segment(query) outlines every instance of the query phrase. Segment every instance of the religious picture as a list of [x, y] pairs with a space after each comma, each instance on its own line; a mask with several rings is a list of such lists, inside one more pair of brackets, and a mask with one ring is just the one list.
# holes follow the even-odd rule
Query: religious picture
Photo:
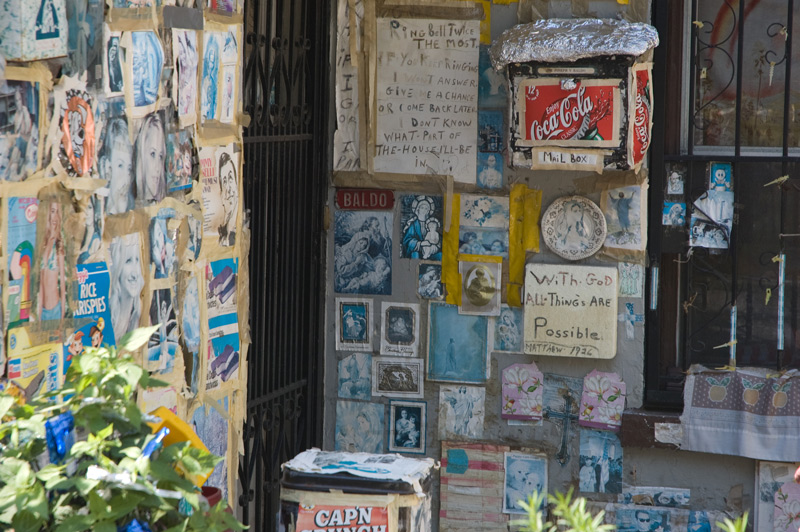
[[130, 78], [133, 83], [132, 94], [134, 107], [148, 109], [156, 103], [159, 93], [162, 69], [164, 65], [164, 51], [157, 33], [152, 31], [133, 31], [131, 35], [132, 43], [130, 63], [131, 67]]
[[427, 422], [426, 417], [427, 403], [422, 401], [403, 401], [391, 400], [389, 404], [389, 421], [388, 452], [410, 453], [417, 454], [425, 454], [426, 448], [426, 434]]
[[220, 73], [220, 56], [225, 36], [224, 32], [208, 31], [203, 32], [203, 63], [201, 87], [201, 110], [203, 119], [214, 120], [219, 119], [218, 102], [219, 79]]
[[723, 162], [711, 162], [709, 165], [708, 175], [709, 174], [708, 191], [727, 192], [732, 192], [732, 167], [731, 163]]
[[556, 459], [563, 464], [569, 460], [573, 446], [573, 438], [578, 428], [577, 422], [579, 410], [580, 400], [582, 393], [583, 379], [554, 374], [547, 372], [544, 376], [543, 413], [546, 421], [556, 426], [560, 437], [559, 448], [556, 454]]
[[414, 398], [423, 398], [423, 364], [423, 359], [400, 357], [374, 357], [372, 367], [372, 396], [379, 396]]
[[682, 202], [673, 202], [665, 200], [662, 209], [662, 225], [674, 227], [684, 227], [686, 222], [686, 205]]
[[334, 225], [334, 289], [336, 293], [390, 295], [392, 288], [392, 237], [393, 217], [391, 212], [375, 211], [345, 211], [339, 210], [335, 212]]
[[461, 194], [461, 203], [459, 238], [459, 252], [464, 254], [492, 255], [507, 258], [509, 243], [508, 231], [509, 225], [509, 199], [505, 197], [496, 197]]
[[495, 190], [503, 187], [503, 157], [501, 153], [487, 153], [479, 152], [477, 156], [478, 165], [477, 182], [478, 187], [482, 188]]
[[612, 432], [581, 429], [580, 436], [580, 454], [579, 487], [581, 492], [590, 493], [622, 493], [622, 447], [618, 436]]
[[490, 330], [493, 330], [493, 351], [500, 352], [523, 353], [523, 312], [522, 308], [502, 305], [499, 316], [490, 320]]
[[670, 512], [662, 509], [650, 507], [637, 507], [632, 509], [628, 508], [619, 508], [616, 512], [616, 524], [618, 532], [671, 532]]
[[666, 168], [667, 182], [667, 186], [666, 195], [684, 195], [686, 169], [684, 165], [673, 163], [668, 163]]
[[488, 317], [460, 314], [457, 306], [432, 301], [429, 306], [428, 317], [429, 322], [427, 379], [437, 381], [472, 383], [484, 383], [488, 377], [487, 358], [488, 360], [487, 341]]
[[345, 399], [371, 400], [371, 392], [372, 355], [368, 353], [353, 353], [340, 360], [338, 364], [338, 396]]
[[173, 81], [173, 99], [176, 103], [176, 108], [181, 124], [186, 125], [193, 123], [196, 116], [197, 103], [198, 56], [198, 45], [197, 32], [193, 30], [179, 29], [173, 29], [173, 56], [175, 63], [174, 67], [175, 77]]
[[191, 419], [192, 428], [209, 450], [212, 453], [223, 458], [215, 467], [205, 484], [211, 486], [219, 488], [222, 492], [222, 498], [228, 498], [228, 480], [229, 470], [228, 455], [230, 426], [229, 415], [231, 411], [230, 397], [226, 396], [216, 402], [216, 405], [212, 406], [209, 399], [194, 410]]
[[479, 55], [478, 103], [478, 107], [482, 109], [505, 109], [507, 105], [507, 100], [508, 96], [505, 76], [494, 69], [491, 63], [488, 52], [489, 46], [480, 46]]
[[644, 273], [644, 266], [640, 264], [625, 262], [618, 262], [618, 274], [619, 284], [618, 293], [619, 297], [624, 297], [639, 298], [643, 297]]
[[40, 140], [39, 135], [39, 105], [40, 101], [39, 84], [25, 81], [17, 81], [7, 80], [4, 87], [0, 87], [0, 101], [6, 100], [6, 110], [0, 114], [0, 181], [23, 181], [38, 169]]
[[380, 404], [338, 400], [336, 406], [335, 443], [335, 451], [378, 453], [383, 453], [384, 415], [384, 404]]
[[89, 176], [95, 166], [95, 124], [93, 110], [93, 99], [87, 91], [78, 89], [68, 89], [65, 93], [58, 115], [58, 129], [61, 135], [58, 153], [58, 158], [69, 176], [74, 177]]
[[638, 185], [633, 185], [613, 189], [603, 192], [601, 196], [601, 208], [605, 216], [607, 229], [605, 244], [606, 248], [611, 248], [635, 250], [643, 250], [646, 244], [643, 222], [646, 219], [643, 214], [645, 206], [642, 201], [642, 187]]
[[107, 181], [108, 194], [105, 200], [107, 213], [111, 215], [122, 214], [134, 208], [134, 197], [133, 162], [133, 148], [128, 131], [128, 120], [123, 116], [116, 116], [109, 119], [104, 128], [102, 142], [98, 155], [98, 166], [100, 178]]
[[485, 410], [485, 388], [472, 386], [447, 386], [443, 385], [440, 387], [438, 420], [439, 426], [439, 441], [449, 439], [479, 439], [483, 437], [483, 430]]
[[442, 233], [443, 205], [441, 196], [411, 195], [403, 195], [401, 199], [401, 235], [402, 241], [401, 258], [423, 259], [440, 262], [442, 250]]
[[175, 357], [178, 341], [178, 327], [171, 289], [167, 288], [153, 291], [150, 307], [150, 325], [158, 325], [158, 329], [149, 339], [147, 349], [147, 370], [161, 373], [170, 373], [174, 367]]
[[336, 309], [335, 313], [336, 329], [336, 350], [359, 350], [372, 351], [372, 332], [373, 328], [372, 315], [372, 299], [354, 299], [336, 298]]
[[65, 236], [63, 230], [63, 221], [62, 207], [58, 200], [40, 201], [38, 212], [39, 217], [37, 225], [39, 235], [37, 249], [39, 253], [39, 273], [37, 287], [37, 308], [39, 321], [60, 320], [67, 317], [69, 309], [66, 301], [67, 287], [66, 252]]
[[122, 50], [120, 44], [121, 36], [121, 32], [117, 31], [111, 31], [107, 25], [104, 28], [104, 46], [103, 53], [104, 81], [103, 86], [107, 96], [119, 96], [123, 94], [123, 64], [121, 56]]
[[442, 271], [440, 263], [420, 263], [418, 269], [418, 294], [420, 298], [425, 299], [439, 300], [443, 298], [444, 294], [444, 286], [441, 280]]
[[542, 505], [542, 510], [546, 506], [547, 482], [547, 457], [543, 455], [514, 452], [506, 452], [504, 456], [504, 468], [503, 513], [516, 514], [527, 514], [526, 510], [522, 507], [521, 502], [527, 503], [529, 497], [534, 493], [546, 495]]
[[478, 152], [484, 153], [488, 152], [495, 153], [500, 153], [504, 150], [503, 134], [503, 111], [478, 111]]
[[459, 261], [459, 270], [462, 280], [462, 290], [461, 305], [458, 312], [464, 314], [488, 316], [498, 316], [500, 312], [501, 286], [501, 274], [502, 262], [485, 262]]
[[119, 341], [124, 335], [139, 327], [141, 318], [142, 306], [142, 290], [145, 284], [141, 261], [141, 248], [140, 237], [138, 233], [134, 233], [114, 238], [111, 242], [109, 252], [111, 263], [110, 269], [111, 273], [110, 305], [113, 328], [115, 336], [115, 343]]
[[393, 303], [382, 302], [381, 343], [380, 351], [382, 355], [416, 356], [419, 344], [420, 308], [418, 304]]
[[162, 112], [155, 112], [146, 116], [141, 122], [134, 146], [134, 165], [135, 195], [136, 201], [143, 205], [153, 205], [161, 201], [166, 195], [166, 147], [164, 125], [164, 117]]

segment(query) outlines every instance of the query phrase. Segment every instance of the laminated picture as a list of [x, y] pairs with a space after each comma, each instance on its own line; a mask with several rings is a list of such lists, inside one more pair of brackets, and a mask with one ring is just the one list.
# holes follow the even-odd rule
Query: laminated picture
[[198, 381], [200, 366], [200, 308], [198, 284], [196, 276], [190, 276], [185, 281], [180, 308], [181, 316], [179, 321], [181, 328], [180, 340], [184, 356], [186, 372], [185, 379], [193, 394], [197, 395], [199, 387]]
[[423, 398], [423, 360], [416, 358], [394, 357], [374, 357], [372, 371], [372, 395], [377, 396]]
[[407, 258], [440, 261], [442, 254], [442, 228], [443, 204], [441, 196], [414, 195], [404, 195], [401, 199], [401, 235], [402, 239], [401, 258]]
[[221, 55], [225, 37], [225, 32], [205, 31], [203, 35], [203, 63], [201, 87], [201, 105], [202, 117], [207, 120], [215, 120], [219, 118], [218, 103], [218, 97]]
[[37, 170], [39, 160], [39, 125], [40, 111], [39, 106], [40, 100], [39, 83], [24, 81], [17, 81], [7, 80], [4, 87], [0, 87], [0, 120], [0, 181], [22, 181]]
[[100, 178], [107, 181], [108, 195], [105, 200], [107, 213], [111, 215], [122, 214], [134, 208], [133, 167], [133, 149], [128, 130], [128, 120], [123, 116], [115, 116], [106, 123], [103, 132], [102, 142], [98, 154], [98, 166]]
[[616, 188], [606, 191], [601, 197], [601, 207], [606, 218], [607, 232], [605, 242], [605, 247], [634, 250], [643, 250], [645, 246], [644, 229], [642, 222], [643, 218], [642, 187], [638, 185]]
[[497, 197], [462, 194], [459, 235], [459, 252], [465, 254], [491, 255], [507, 257], [509, 244], [508, 230], [509, 224], [509, 199]]
[[203, 188], [204, 232], [205, 236], [217, 236], [220, 246], [233, 246], [236, 241], [236, 227], [238, 216], [239, 194], [239, 161], [240, 153], [235, 152], [232, 144], [224, 147], [214, 148], [200, 148], [200, 154], [201, 176]]
[[37, 234], [37, 218], [39, 206], [38, 199], [33, 197], [10, 197], [7, 201], [7, 237], [6, 246], [8, 284], [6, 312], [8, 312], [8, 326], [12, 327], [17, 324], [29, 321], [33, 311], [33, 279], [35, 262], [38, 255], [35, 246]]
[[384, 417], [384, 404], [378, 404], [338, 400], [336, 406], [335, 441], [335, 451], [378, 453], [383, 452]]
[[163, 112], [155, 112], [146, 116], [141, 120], [134, 146], [134, 172], [135, 188], [134, 193], [137, 203], [144, 205], [152, 205], [161, 201], [166, 195], [166, 147]]
[[40, 202], [38, 212], [39, 218], [37, 224], [38, 239], [39, 265], [37, 284], [37, 317], [38, 321], [60, 320], [67, 316], [69, 311], [66, 298], [67, 290], [66, 254], [65, 237], [63, 230], [63, 218], [62, 207], [58, 200], [53, 199]]
[[521, 503], [526, 503], [531, 493], [547, 494], [547, 456], [521, 453], [514, 453], [506, 452], [504, 456], [504, 490], [503, 513], [520, 514], [527, 514]]
[[420, 308], [418, 304], [393, 303], [383, 302], [381, 309], [382, 313], [381, 328], [381, 341], [380, 350], [381, 354], [409, 356], [416, 356], [419, 343], [419, 336]]
[[489, 46], [480, 46], [479, 53], [478, 105], [482, 109], [489, 108], [506, 109], [508, 95], [505, 77], [502, 73], [496, 71], [492, 66], [489, 55]]
[[156, 102], [158, 97], [162, 70], [164, 63], [164, 51], [157, 33], [150, 31], [133, 31], [131, 35], [130, 61], [131, 69], [130, 78], [133, 82], [132, 95], [134, 108], [144, 108], [146, 113]]
[[392, 238], [393, 217], [391, 212], [373, 211], [340, 211], [335, 212], [334, 225], [334, 290], [339, 293], [386, 295], [391, 294], [392, 266]]
[[168, 288], [153, 291], [150, 307], [150, 325], [158, 325], [157, 331], [150, 337], [147, 347], [147, 370], [162, 373], [170, 373], [174, 366], [176, 352], [178, 344], [178, 328], [171, 290]]
[[142, 290], [145, 283], [141, 260], [141, 248], [140, 235], [135, 233], [114, 238], [109, 247], [111, 279], [110, 300], [111, 315], [116, 343], [126, 334], [137, 328], [140, 324], [142, 308]]
[[69, 176], [74, 177], [90, 176], [95, 163], [95, 124], [93, 112], [93, 99], [89, 93], [81, 89], [67, 89], [58, 111], [58, 126], [61, 136], [58, 152], [58, 158]]
[[426, 449], [427, 411], [427, 403], [423, 401], [402, 401], [394, 400], [389, 402], [389, 410], [390, 414], [389, 423], [388, 452], [394, 452], [420, 454], [424, 454]]
[[354, 299], [336, 298], [335, 320], [337, 333], [336, 338], [336, 350], [359, 350], [363, 349], [368, 351], [372, 349], [372, 331], [373, 327], [372, 316], [372, 299]]
[[338, 396], [347, 399], [369, 400], [371, 397], [371, 385], [372, 357], [370, 353], [353, 353], [340, 360], [338, 364]]
[[424, 299], [441, 300], [444, 294], [444, 287], [441, 280], [442, 270], [440, 263], [420, 263], [418, 271], [418, 295]]
[[122, 51], [120, 43], [121, 39], [121, 32], [117, 31], [111, 31], [108, 26], [104, 26], [103, 61], [104, 78], [103, 83], [104, 90], [107, 96], [119, 96], [123, 94], [123, 64], [121, 56]]
[[623, 451], [619, 438], [615, 433], [611, 432], [581, 429], [580, 434], [580, 455], [579, 488], [581, 492], [596, 493], [614, 493], [618, 494], [622, 492], [622, 473]]
[[460, 314], [457, 306], [431, 301], [428, 314], [429, 327], [427, 379], [437, 381], [476, 383], [486, 382], [487, 377], [487, 339], [488, 317]]
[[192, 428], [208, 449], [212, 453], [223, 458], [216, 466], [206, 482], [206, 485], [219, 488], [222, 492], [223, 499], [227, 499], [228, 493], [228, 469], [229, 423], [228, 419], [231, 411], [230, 399], [226, 396], [213, 405], [209, 402], [200, 405], [193, 413], [191, 419]]
[[156, 217], [151, 218], [149, 226], [150, 258], [150, 262], [154, 272], [155, 279], [162, 279], [174, 276], [176, 268], [176, 257], [175, 253], [176, 243], [176, 230], [171, 230], [167, 227], [169, 221], [175, 213], [172, 209], [161, 209]]
[[102, 260], [104, 251], [102, 242], [105, 216], [104, 198], [96, 194], [87, 197], [83, 205], [83, 209], [82, 213], [84, 222], [84, 231], [77, 259], [78, 265], [96, 262]]
[[192, 141], [188, 129], [183, 129], [168, 134], [166, 143], [167, 153], [167, 187], [169, 192], [191, 188], [192, 184], [193, 168], [192, 164], [193, 158]]
[[177, 112], [182, 123], [193, 123], [196, 116], [197, 102], [197, 94], [198, 62], [199, 64], [198, 51], [197, 32], [193, 30], [179, 29], [173, 29], [173, 55], [175, 63], [174, 70], [176, 78], [173, 82], [173, 99], [176, 103]]
[[485, 408], [485, 388], [470, 386], [441, 386], [439, 400], [439, 439], [479, 439], [483, 437], [483, 431]]
[[503, 157], [501, 153], [486, 153], [480, 152], [477, 156], [478, 163], [477, 184], [479, 187], [487, 189], [500, 189], [503, 185]]
[[499, 352], [523, 353], [523, 309], [516, 307], [511, 307], [504, 305], [501, 308], [499, 316], [490, 320], [491, 329], [493, 330], [493, 350]]

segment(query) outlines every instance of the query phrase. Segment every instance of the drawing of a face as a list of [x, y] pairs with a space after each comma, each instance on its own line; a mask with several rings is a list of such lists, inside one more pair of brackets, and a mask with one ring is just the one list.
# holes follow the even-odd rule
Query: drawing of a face
[[718, 185], [725, 185], [726, 183], [726, 174], [725, 170], [720, 168], [715, 171], [715, 183]]
[[430, 203], [426, 200], [420, 200], [415, 211], [417, 218], [421, 221], [426, 221], [431, 212], [431, 207]]
[[93, 347], [100, 347], [102, 340], [103, 336], [101, 332], [98, 330], [96, 330], [92, 333], [91, 338], [91, 342]]
[[233, 161], [229, 157], [220, 170], [220, 183], [224, 208], [226, 215], [226, 222], [232, 218], [236, 211], [238, 200], [238, 195], [236, 179], [236, 173]]

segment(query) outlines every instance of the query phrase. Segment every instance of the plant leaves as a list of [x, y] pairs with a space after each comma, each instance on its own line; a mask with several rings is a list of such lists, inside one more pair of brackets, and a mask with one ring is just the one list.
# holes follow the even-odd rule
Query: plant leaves
[[158, 329], [158, 324], [150, 327], [139, 328], [124, 335], [118, 343], [118, 351], [122, 352], [127, 351], [135, 351], [142, 347]]

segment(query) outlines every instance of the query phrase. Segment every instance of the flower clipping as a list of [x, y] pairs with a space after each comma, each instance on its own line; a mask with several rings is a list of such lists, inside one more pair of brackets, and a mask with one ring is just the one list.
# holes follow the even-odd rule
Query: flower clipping
[[621, 424], [625, 401], [626, 386], [617, 373], [605, 373], [594, 370], [585, 377], [579, 415], [579, 425], [597, 429], [619, 431]]

